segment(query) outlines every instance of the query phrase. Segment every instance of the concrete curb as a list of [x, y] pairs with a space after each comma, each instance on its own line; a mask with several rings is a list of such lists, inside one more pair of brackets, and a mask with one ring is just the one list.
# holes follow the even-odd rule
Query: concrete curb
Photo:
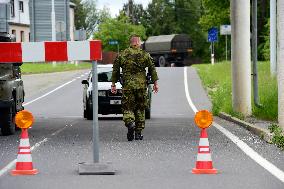
[[260, 128], [252, 124], [251, 124], [239, 119], [232, 116], [223, 112], [220, 112], [219, 115], [219, 117], [223, 119], [237, 124], [252, 132], [254, 134], [265, 140], [266, 142], [271, 143], [272, 143], [273, 134], [267, 129]]

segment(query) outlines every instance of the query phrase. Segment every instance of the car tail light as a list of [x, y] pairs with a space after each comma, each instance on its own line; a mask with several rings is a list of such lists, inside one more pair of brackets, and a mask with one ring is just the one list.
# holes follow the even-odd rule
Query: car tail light
[[114, 96], [112, 97], [117, 96], [122, 96], [122, 90], [121, 89], [117, 89], [117, 93], [115, 94], [112, 93], [110, 89], [109, 92], [109, 96]]
[[98, 96], [100, 96], [105, 97], [106, 95], [106, 91], [98, 91]]
[[117, 93], [122, 94], [122, 89], [118, 89], [117, 92]]

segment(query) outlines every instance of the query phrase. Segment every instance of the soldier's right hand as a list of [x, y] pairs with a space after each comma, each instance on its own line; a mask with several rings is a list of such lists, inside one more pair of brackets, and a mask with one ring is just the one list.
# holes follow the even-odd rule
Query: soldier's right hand
[[111, 85], [111, 92], [114, 94], [118, 93], [117, 92], [116, 86], [115, 85]]
[[154, 93], [158, 93], [159, 89], [159, 87], [157, 81], [155, 81], [153, 87], [153, 89]]

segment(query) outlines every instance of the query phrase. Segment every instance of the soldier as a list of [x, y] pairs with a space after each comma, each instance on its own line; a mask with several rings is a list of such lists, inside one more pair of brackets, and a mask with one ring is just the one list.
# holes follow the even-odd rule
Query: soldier
[[134, 130], [135, 132], [135, 140], [142, 140], [143, 138], [142, 131], [145, 127], [145, 109], [147, 105], [147, 98], [146, 89], [147, 85], [146, 76], [146, 68], [148, 68], [148, 71], [151, 75], [152, 81], [154, 82], [153, 89], [156, 94], [158, 91], [158, 84], [157, 82], [158, 78], [157, 74], [153, 60], [150, 55], [141, 49], [140, 48], [141, 43], [140, 41], [140, 37], [136, 36], [132, 36], [130, 40], [130, 47], [124, 50], [116, 59], [113, 66], [112, 81], [111, 92], [116, 94], [116, 86], [115, 84], [118, 80], [120, 76], [120, 68], [122, 68], [123, 91], [122, 98], [122, 102], [123, 120], [125, 123], [125, 125], [128, 129], [127, 137], [128, 141], [132, 141], [134, 138]]

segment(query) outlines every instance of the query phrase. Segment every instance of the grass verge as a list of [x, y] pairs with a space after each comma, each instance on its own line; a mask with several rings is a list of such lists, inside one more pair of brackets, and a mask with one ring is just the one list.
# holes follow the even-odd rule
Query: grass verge
[[[198, 72], [204, 86], [205, 86], [210, 97], [213, 105], [213, 112], [216, 116], [220, 112], [225, 112], [233, 116], [243, 119], [243, 116], [239, 113], [233, 111], [232, 106], [231, 67], [231, 62], [222, 62], [214, 65], [206, 64], [194, 65]], [[277, 101], [277, 85], [276, 78], [272, 78], [270, 75], [270, 66], [269, 62], [258, 62], [259, 90], [259, 97], [262, 107], [257, 107], [253, 105], [252, 111], [253, 116], [260, 119], [273, 121], [277, 121], [277, 110], [278, 106]], [[253, 102], [253, 94], [252, 96], [252, 104]]]
[[283, 131], [279, 126], [272, 124], [274, 125], [269, 126], [269, 128], [270, 132], [274, 134], [273, 139], [272, 137], [272, 142], [278, 147], [282, 150], [284, 150], [284, 136]]
[[86, 69], [91, 69], [91, 63], [78, 63], [78, 65], [72, 64], [68, 62], [69, 63], [56, 63], [56, 66], [55, 66], [51, 63], [24, 63], [21, 67], [22, 73], [25, 74], [31, 74], [44, 73], [59, 72], [75, 70]]

